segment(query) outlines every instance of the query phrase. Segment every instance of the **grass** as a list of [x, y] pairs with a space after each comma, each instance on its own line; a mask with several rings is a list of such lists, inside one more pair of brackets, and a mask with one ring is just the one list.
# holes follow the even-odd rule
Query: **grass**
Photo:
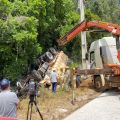
[[[51, 90], [48, 90], [44, 88], [41, 88], [40, 91], [40, 97], [37, 98], [37, 100], [38, 106], [41, 112], [44, 117], [44, 120], [60, 120], [60, 113], [56, 110], [60, 108], [67, 109], [73, 110], [71, 109], [73, 109], [73, 105], [71, 104], [72, 98], [72, 90], [68, 91], [64, 91], [66, 90], [60, 88], [58, 89], [56, 94], [51, 92]], [[29, 100], [28, 98], [21, 101], [20, 109], [18, 111], [18, 116], [19, 120], [26, 120], [26, 116], [27, 110]], [[78, 89], [75, 89], [75, 96], [80, 96], [88, 93], [89, 89], [84, 87], [82, 87]], [[33, 109], [32, 120], [38, 120], [40, 119], [38, 114], [37, 114], [34, 106]]]

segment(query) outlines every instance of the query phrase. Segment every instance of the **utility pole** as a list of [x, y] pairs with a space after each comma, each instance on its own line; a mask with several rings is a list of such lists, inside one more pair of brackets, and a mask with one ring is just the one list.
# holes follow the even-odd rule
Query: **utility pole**
[[[87, 49], [86, 35], [86, 32], [81, 32], [81, 43], [82, 57], [82, 69], [86, 69], [87, 67], [86, 57]], [[84, 21], [85, 19], [84, 6], [84, 0], [78, 0], [78, 9], [80, 13], [80, 22]]]

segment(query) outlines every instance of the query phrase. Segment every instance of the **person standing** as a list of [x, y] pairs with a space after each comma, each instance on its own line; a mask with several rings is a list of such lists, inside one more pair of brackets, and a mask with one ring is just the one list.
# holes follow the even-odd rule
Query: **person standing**
[[64, 75], [65, 83], [65, 85], [64, 86], [66, 91], [69, 91], [71, 87], [70, 85], [71, 81], [71, 72], [69, 68], [67, 67]]
[[51, 76], [50, 79], [51, 77], [52, 88], [52, 92], [56, 93], [57, 85], [58, 79], [58, 75], [56, 71], [57, 70], [53, 70], [52, 74], [51, 72]]
[[16, 118], [17, 116], [17, 106], [19, 102], [19, 100], [16, 94], [15, 93], [10, 91], [10, 81], [6, 79], [3, 79], [0, 83], [1, 92], [0, 95], [0, 116], [3, 117]]
[[79, 88], [80, 86], [80, 75], [76, 75], [76, 88]]
[[20, 81], [17, 81], [16, 83], [17, 89], [16, 93], [19, 98], [22, 94], [21, 93], [21, 89], [23, 88], [22, 85]]

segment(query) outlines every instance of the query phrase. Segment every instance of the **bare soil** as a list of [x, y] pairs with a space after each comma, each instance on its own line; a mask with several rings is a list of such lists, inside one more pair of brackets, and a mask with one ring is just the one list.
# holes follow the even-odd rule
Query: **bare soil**
[[[90, 101], [95, 98], [102, 93], [97, 93], [94, 89], [90, 88], [91, 81], [89, 80], [84, 80], [81, 85], [81, 87], [73, 90], [67, 91], [66, 91], [63, 89], [59, 88], [56, 94], [54, 94], [49, 90], [42, 88], [44, 89], [41, 89], [40, 97], [37, 98], [37, 100], [38, 106], [43, 116], [44, 120], [61, 120], [71, 113], [72, 112], [81, 107]], [[20, 108], [18, 110], [18, 119], [21, 120], [26, 120], [27, 109], [29, 100], [28, 98], [21, 101]], [[36, 111], [35, 106], [33, 106], [32, 120], [40, 120], [40, 118], [37, 112]], [[75, 93], [74, 96], [75, 99], [73, 101], [73, 93]]]

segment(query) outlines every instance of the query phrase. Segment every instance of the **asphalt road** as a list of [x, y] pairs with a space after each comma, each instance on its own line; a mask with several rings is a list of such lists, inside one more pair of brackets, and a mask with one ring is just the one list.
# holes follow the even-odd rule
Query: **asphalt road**
[[120, 120], [120, 92], [108, 91], [110, 92], [106, 92], [102, 94], [95, 99], [90, 102], [70, 115], [63, 120]]

